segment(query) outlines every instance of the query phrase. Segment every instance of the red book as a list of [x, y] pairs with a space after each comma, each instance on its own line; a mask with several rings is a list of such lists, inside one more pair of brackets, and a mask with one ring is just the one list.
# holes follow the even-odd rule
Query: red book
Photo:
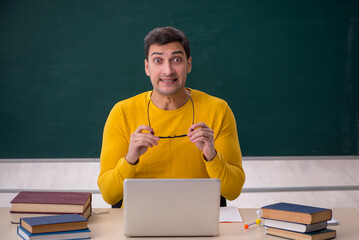
[[23, 191], [18, 194], [10, 203], [12, 204], [11, 209], [12, 213], [18, 212], [41, 213], [76, 213], [81, 214], [85, 212], [85, 211], [91, 203], [92, 199], [92, 194], [87, 192], [88, 193], [78, 192], [43, 192]]
[[[36, 213], [24, 212], [18, 212], [10, 211], [11, 215], [11, 223], [14, 224], [19, 224], [21, 218], [35, 217], [46, 216], [53, 216], [65, 214], [73, 214], [71, 213], [40, 213], [34, 212]], [[90, 217], [92, 212], [92, 208], [91, 203], [87, 208], [82, 214], [78, 213], [75, 213], [87, 219]]]

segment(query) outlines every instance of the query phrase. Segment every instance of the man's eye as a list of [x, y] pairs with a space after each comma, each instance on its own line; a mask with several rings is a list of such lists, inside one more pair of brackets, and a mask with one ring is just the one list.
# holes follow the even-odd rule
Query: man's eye
[[154, 63], [161, 63], [161, 59], [154, 59]]
[[179, 57], [175, 57], [173, 60], [173, 62], [177, 63], [181, 62], [181, 58]]

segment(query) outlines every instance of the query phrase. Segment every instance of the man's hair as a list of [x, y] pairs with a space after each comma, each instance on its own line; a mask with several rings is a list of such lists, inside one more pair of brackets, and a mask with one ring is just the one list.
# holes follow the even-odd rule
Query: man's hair
[[153, 29], [153, 30], [148, 33], [144, 40], [145, 52], [145, 57], [148, 61], [148, 58], [150, 46], [155, 44], [160, 45], [164, 45], [173, 42], [180, 42], [182, 45], [185, 51], [187, 59], [190, 57], [190, 51], [189, 42], [187, 38], [183, 32], [177, 29], [170, 26], [166, 26], [168, 27], [162, 27]]

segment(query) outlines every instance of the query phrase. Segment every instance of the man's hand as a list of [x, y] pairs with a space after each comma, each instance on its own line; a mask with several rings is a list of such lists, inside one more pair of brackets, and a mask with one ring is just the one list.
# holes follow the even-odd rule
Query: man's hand
[[193, 125], [189, 128], [189, 132], [187, 135], [189, 138], [191, 142], [195, 143], [195, 144], [203, 153], [207, 161], [209, 161], [213, 160], [217, 153], [216, 152], [214, 145], [214, 131], [208, 127], [205, 123], [201, 122], [200, 122]]
[[[126, 161], [133, 165], [134, 164], [136, 164], [140, 156], [144, 154], [148, 149], [148, 147], [153, 147], [154, 145], [158, 145], [159, 138], [155, 136], [154, 137], [154, 132], [152, 128], [148, 126], [144, 125], [140, 125], [136, 130], [132, 135], [131, 133], [129, 146], [128, 153], [125, 157]], [[147, 132], [142, 132], [144, 131], [149, 131]]]

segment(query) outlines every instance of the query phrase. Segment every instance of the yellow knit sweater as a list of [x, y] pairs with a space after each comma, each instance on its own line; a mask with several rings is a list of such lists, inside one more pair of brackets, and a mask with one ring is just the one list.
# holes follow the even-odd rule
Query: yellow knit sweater
[[[181, 108], [174, 110], [163, 110], [156, 107], [152, 102], [149, 103], [151, 92], [146, 92], [120, 102], [116, 104], [109, 114], [104, 130], [101, 157], [101, 167], [98, 179], [98, 184], [104, 200], [108, 203], [114, 205], [123, 198], [123, 181], [127, 178], [217, 178], [221, 180], [221, 195], [229, 200], [233, 200], [239, 196], [245, 180], [245, 176], [242, 166], [242, 159], [234, 115], [226, 102], [218, 98], [206, 94], [200, 91], [190, 89], [193, 102], [193, 106], [190, 100]], [[149, 120], [156, 136], [170, 136], [187, 134], [194, 117], [194, 123], [203, 122], [214, 131], [214, 142], [217, 153], [216, 157], [210, 162], [205, 161], [201, 152], [187, 137], [166, 139], [160, 139], [157, 146], [148, 149], [146, 153], [139, 158], [139, 162], [135, 165], [130, 165], [124, 158], [127, 153], [131, 135], [139, 125], [149, 125]]]

